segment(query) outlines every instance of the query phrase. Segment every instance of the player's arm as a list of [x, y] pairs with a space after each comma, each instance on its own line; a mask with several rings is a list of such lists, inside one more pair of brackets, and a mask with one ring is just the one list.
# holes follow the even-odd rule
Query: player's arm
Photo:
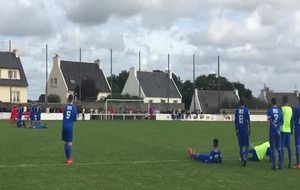
[[73, 114], [73, 121], [75, 122], [77, 119], [77, 110], [75, 106], [74, 105]]
[[236, 110], [235, 113], [235, 130], [237, 136], [238, 134], [238, 110]]
[[247, 120], [249, 131], [249, 136], [251, 134], [251, 130], [250, 119], [250, 113], [248, 109]]

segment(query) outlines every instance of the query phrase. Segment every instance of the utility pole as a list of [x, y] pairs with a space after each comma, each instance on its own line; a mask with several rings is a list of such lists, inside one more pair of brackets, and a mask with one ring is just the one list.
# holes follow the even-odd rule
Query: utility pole
[[82, 62], [81, 57], [81, 48], [80, 46], [79, 53], [79, 71], [80, 75], [79, 82], [79, 99], [81, 103], [82, 97], [82, 73], [81, 68], [82, 70], [81, 66], [82, 66], [81, 60]]
[[111, 99], [113, 99], [113, 82], [112, 67], [112, 60], [113, 62], [112, 57], [112, 47], [110, 50], [110, 68], [111, 82]]
[[218, 55], [218, 110], [220, 113], [220, 59]]
[[46, 53], [45, 53], [46, 55], [45, 59], [46, 65], [46, 85], [45, 100], [45, 108], [47, 108], [48, 99], [47, 101], [48, 93], [48, 46], [46, 43]]
[[12, 63], [12, 56], [13, 56], [11, 52], [12, 52], [12, 47], [11, 40], [9, 40], [9, 62], [10, 60], [9, 66], [10, 64], [9, 69], [9, 77], [10, 83], [9, 81], [10, 85], [10, 103], [12, 103], [12, 85], [11, 87], [12, 79], [12, 65], [11, 67]]
[[194, 97], [194, 101], [193, 99], [194, 105], [193, 104], [194, 108], [194, 112], [196, 112], [196, 99], [195, 94], [196, 96], [196, 92], [195, 89], [196, 91], [195, 78], [195, 56], [193, 53], [193, 83], [194, 91], [193, 93]]

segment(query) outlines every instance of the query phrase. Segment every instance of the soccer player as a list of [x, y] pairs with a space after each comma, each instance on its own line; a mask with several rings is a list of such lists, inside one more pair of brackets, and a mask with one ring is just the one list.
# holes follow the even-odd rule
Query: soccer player
[[36, 126], [35, 113], [36, 115], [36, 109], [35, 105], [32, 104], [30, 110], [30, 127], [33, 128]]
[[282, 169], [283, 167], [283, 158], [282, 151], [281, 136], [280, 129], [282, 125], [283, 121], [282, 117], [282, 113], [281, 109], [277, 107], [277, 101], [274, 97], [271, 99], [272, 107], [267, 110], [267, 115], [269, 123], [269, 133], [270, 151], [271, 155], [270, 157], [272, 161], [272, 169], [275, 170], [276, 170], [276, 162], [275, 149], [278, 151], [279, 169]]
[[[294, 111], [294, 122], [295, 130], [294, 128], [295, 138], [296, 155], [296, 163], [295, 168], [296, 168], [300, 169], [300, 106], [299, 106], [297, 106]], [[300, 96], [299, 98], [299, 105], [300, 105]]]
[[[248, 108], [245, 106], [244, 101], [243, 99], [240, 99], [240, 107], [236, 109], [235, 114], [235, 126], [236, 134], [238, 139], [239, 149], [240, 159], [242, 163], [242, 166], [246, 166], [247, 159], [249, 150], [249, 137], [251, 132], [250, 123], [250, 114]], [[245, 151], [244, 149], [245, 147]]]
[[270, 156], [270, 144], [267, 140], [267, 142], [265, 142], [259, 145], [254, 146], [254, 147], [249, 149], [249, 153], [251, 154], [251, 157], [248, 157], [247, 160], [250, 161], [258, 161], [263, 160], [265, 156]]
[[24, 110], [22, 106], [20, 105], [19, 105], [18, 109], [17, 112], [18, 110], [18, 115], [16, 123], [17, 127], [26, 127], [25, 122], [26, 121], [22, 120], [23, 112]]
[[288, 104], [288, 98], [289, 97], [285, 96], [283, 98], [283, 106], [281, 107], [283, 118], [283, 124], [281, 130], [281, 138], [282, 156], [283, 160], [284, 158], [284, 146], [287, 147], [288, 153], [288, 168], [292, 168], [291, 163], [292, 156], [291, 149], [291, 142], [290, 144], [291, 138], [291, 134], [293, 130], [293, 110]]
[[36, 105], [36, 118], [37, 126], [41, 126], [40, 122], [41, 120], [41, 116], [42, 110], [40, 106], [41, 105]]
[[188, 153], [191, 159], [200, 161], [206, 163], [222, 163], [222, 154], [220, 149], [219, 148], [219, 144], [218, 139], [214, 139], [213, 142], [213, 150], [210, 151], [210, 154], [204, 154], [200, 153], [200, 154], [197, 153], [191, 148], [188, 149]]
[[77, 110], [75, 106], [73, 104], [73, 96], [71, 93], [68, 97], [68, 102], [64, 109], [63, 115], [62, 128], [62, 140], [63, 140], [65, 144], [64, 147], [66, 159], [66, 163], [68, 164], [72, 164], [73, 163], [72, 156], [72, 151], [73, 133], [73, 124], [76, 120], [77, 114]]

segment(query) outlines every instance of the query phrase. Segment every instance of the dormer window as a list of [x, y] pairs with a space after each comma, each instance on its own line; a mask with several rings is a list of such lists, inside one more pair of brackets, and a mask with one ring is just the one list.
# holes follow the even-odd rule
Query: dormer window
[[17, 79], [17, 71], [13, 70], [9, 70], [8, 73], [9, 79]]
[[75, 79], [71, 78], [70, 79], [70, 83], [72, 84], [76, 84], [76, 83]]

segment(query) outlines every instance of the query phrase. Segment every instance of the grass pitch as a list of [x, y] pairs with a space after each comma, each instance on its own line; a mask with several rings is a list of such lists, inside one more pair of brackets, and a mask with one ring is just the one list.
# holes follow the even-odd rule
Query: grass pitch
[[[73, 151], [74, 165], [64, 165], [64, 158], [63, 144], [61, 140], [61, 121], [47, 121], [48, 129], [19, 129], [5, 121], [0, 121], [0, 190], [11, 189], [47, 189], [51, 190], [68, 189], [107, 189], [154, 190], [161, 189], [165, 190], [200, 189], [239, 189], [262, 189], [266, 190], [285, 189], [298, 189], [300, 170], [290, 169], [271, 171], [271, 165], [267, 160], [255, 163], [251, 162], [244, 169], [238, 160], [238, 151], [233, 123], [227, 122], [191, 122], [173, 121], [169, 122], [153, 121], [78, 121], [75, 125]], [[224, 160], [223, 164], [205, 164], [190, 160], [187, 155], [187, 148], [191, 146], [200, 152], [208, 152], [212, 147], [212, 138], [219, 138]], [[252, 129], [251, 142], [263, 141], [268, 139], [268, 125], [264, 123], [252, 123]], [[293, 147], [293, 157], [295, 151]]]

